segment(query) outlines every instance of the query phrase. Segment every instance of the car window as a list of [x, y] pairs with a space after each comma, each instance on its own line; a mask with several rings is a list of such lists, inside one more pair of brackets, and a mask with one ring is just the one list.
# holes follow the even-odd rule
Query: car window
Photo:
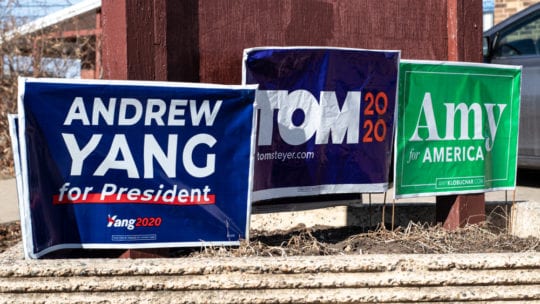
[[540, 15], [528, 22], [520, 24], [501, 34], [497, 43], [494, 49], [493, 57], [523, 56], [528, 55], [540, 55]]

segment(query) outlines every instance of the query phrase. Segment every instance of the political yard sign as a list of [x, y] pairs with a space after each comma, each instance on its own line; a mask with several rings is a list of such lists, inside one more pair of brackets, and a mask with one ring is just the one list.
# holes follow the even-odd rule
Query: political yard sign
[[369, 192], [383, 192], [387, 190], [394, 124], [397, 81], [400, 55], [399, 51], [376, 51], [340, 48], [298, 47], [263, 47], [244, 50], [243, 84], [260, 84], [256, 95], [257, 135], [255, 154], [253, 202], [277, 198]]
[[401, 61], [400, 74], [397, 133], [396, 137], [395, 194], [397, 198], [420, 195], [436, 195], [474, 193], [515, 188], [516, 180], [518, 134], [520, 102], [521, 67], [465, 63], [414, 61]]
[[21, 78], [19, 84], [18, 137], [22, 185], [22, 220], [25, 250], [27, 257], [37, 258], [55, 250], [69, 248], [143, 248], [198, 246], [205, 244], [238, 245], [240, 240], [248, 237], [248, 219], [249, 215], [253, 140], [253, 105], [256, 87], [133, 81], [95, 81]]

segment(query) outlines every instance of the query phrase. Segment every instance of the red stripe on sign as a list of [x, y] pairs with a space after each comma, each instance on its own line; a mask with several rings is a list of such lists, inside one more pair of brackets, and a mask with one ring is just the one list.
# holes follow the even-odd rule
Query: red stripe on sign
[[76, 198], [70, 198], [65, 194], [60, 201], [60, 195], [53, 195], [53, 205], [74, 204], [97, 204], [104, 203], [108, 204], [117, 203], [146, 204], [171, 205], [183, 206], [186, 205], [204, 205], [215, 204], [215, 194], [205, 194], [190, 196], [145, 196], [141, 199], [141, 195], [130, 195], [126, 194], [108, 195], [102, 198], [102, 193], [89, 193], [85, 195], [81, 195]]

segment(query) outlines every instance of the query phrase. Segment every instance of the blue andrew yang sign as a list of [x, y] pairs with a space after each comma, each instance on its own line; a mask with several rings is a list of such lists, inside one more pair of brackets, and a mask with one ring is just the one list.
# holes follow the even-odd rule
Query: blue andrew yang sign
[[36, 258], [55, 250], [66, 248], [139, 248], [197, 246], [204, 244], [237, 245], [240, 239], [247, 239], [251, 180], [253, 105], [256, 87], [153, 82], [52, 80], [21, 78], [19, 85], [19, 136], [23, 185], [24, 231], [24, 243], [28, 257]]
[[254, 187], [253, 200], [257, 201], [283, 197], [305, 196], [343, 193], [382, 192], [387, 191], [393, 136], [397, 81], [400, 55], [399, 51], [377, 51], [337, 48], [311, 48], [285, 47], [281, 48], [253, 48], [244, 51], [243, 70], [243, 83], [260, 85], [256, 97], [256, 109], [258, 117], [254, 172]]

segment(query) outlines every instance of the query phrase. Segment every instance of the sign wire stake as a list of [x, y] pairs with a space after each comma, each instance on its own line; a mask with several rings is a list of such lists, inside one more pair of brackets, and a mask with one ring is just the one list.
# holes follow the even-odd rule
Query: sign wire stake
[[369, 221], [369, 226], [371, 230], [372, 224], [372, 202], [371, 193], [369, 193]]
[[516, 192], [518, 190], [514, 189], [513, 192], [512, 204], [510, 214], [510, 226], [509, 233], [513, 226], [514, 214], [515, 210]]
[[509, 234], [510, 232], [510, 224], [511, 218], [508, 212], [508, 190], [505, 190], [505, 202], [504, 209], [505, 207], [506, 225], [506, 233]]
[[392, 204], [392, 213], [391, 228], [392, 232], [394, 230], [395, 218], [395, 199], [394, 197]]
[[385, 218], [386, 202], [386, 197], [387, 193], [385, 191], [383, 200], [382, 215], [382, 222], [381, 224], [383, 229], [386, 230], [385, 222]]

